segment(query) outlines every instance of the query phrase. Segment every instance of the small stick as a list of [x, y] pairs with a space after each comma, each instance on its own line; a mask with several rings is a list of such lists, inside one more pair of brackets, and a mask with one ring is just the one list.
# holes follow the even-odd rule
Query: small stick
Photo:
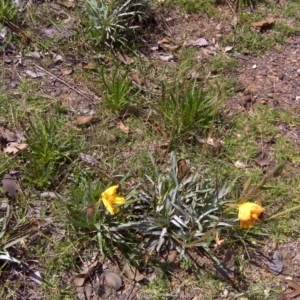
[[54, 78], [62, 83], [77, 93], [90, 101], [90, 98], [81, 92], [81, 91], [70, 85], [66, 82], [45, 69], [34, 63], [33, 64], [34, 66], [43, 71]]

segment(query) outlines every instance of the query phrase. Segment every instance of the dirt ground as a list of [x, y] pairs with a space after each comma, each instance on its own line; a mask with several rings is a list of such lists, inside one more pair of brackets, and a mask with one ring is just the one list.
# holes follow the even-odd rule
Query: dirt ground
[[[239, 92], [226, 101], [225, 110], [227, 118], [245, 111], [250, 112], [254, 104], [258, 103], [273, 108], [296, 112], [300, 112], [300, 37], [289, 37], [285, 45], [279, 50], [271, 50], [259, 57], [238, 53], [233, 50], [227, 56], [233, 56], [237, 59], [238, 65], [236, 69], [228, 73], [228, 77], [234, 77], [242, 88]], [[71, 111], [83, 114], [93, 109], [93, 102], [101, 98], [100, 94], [74, 76], [76, 70], [86, 66], [88, 62], [80, 61], [76, 62], [71, 58], [66, 57], [61, 61], [45, 54], [39, 57], [31, 53], [31, 57], [18, 57], [17, 51], [12, 48], [6, 55], [3, 65], [5, 81], [2, 90], [16, 92], [22, 77], [29, 77], [42, 83], [40, 92], [40, 96], [47, 98], [51, 101], [60, 101]], [[199, 48], [199, 64], [221, 51], [218, 41], [223, 35], [231, 31], [231, 23], [232, 19], [230, 11], [226, 9], [221, 23], [215, 19], [206, 17], [202, 14], [193, 14], [189, 16], [175, 12], [168, 13], [168, 30], [161, 34], [157, 39], [167, 36], [173, 39], [174, 43], [182, 45], [186, 40], [195, 40], [199, 38], [205, 38], [209, 44], [208, 48]], [[259, 281], [263, 278], [272, 278], [275, 288], [287, 288], [287, 280], [300, 283], [300, 254], [298, 241], [279, 245], [278, 249], [282, 255], [283, 269], [278, 276], [270, 273], [266, 267], [266, 260], [259, 258], [260, 254], [254, 255], [253, 259], [255, 263], [251, 269], [248, 280]], [[33, 283], [26, 276], [26, 266], [15, 268], [9, 278], [11, 280], [20, 279], [19, 295], [10, 299], [41, 299], [39, 295], [35, 295]], [[179, 278], [187, 274], [179, 273], [174, 281], [174, 295], [168, 295], [173, 298], [197, 300], [204, 299], [201, 295], [201, 290], [188, 289], [176, 291], [176, 286], [180, 284]], [[278, 125], [283, 135], [292, 140], [296, 147], [300, 146], [300, 125], [294, 126], [282, 123]], [[106, 299], [136, 299], [131, 289], [138, 292], [139, 284], [131, 286], [129, 282], [124, 291], [111, 296]], [[271, 245], [264, 253], [266, 259], [272, 257], [275, 248]], [[71, 271], [65, 279], [70, 285], [70, 278], [75, 275]], [[292, 299], [291, 295], [277, 299], [283, 300]], [[151, 299], [151, 295], [146, 295], [143, 299]], [[150, 274], [146, 277], [151, 280], [154, 274]], [[225, 298], [216, 295], [215, 299], [221, 299]], [[300, 299], [300, 298], [293, 295], [293, 299]], [[295, 285], [288, 284], [294, 289]], [[156, 59], [154, 53], [151, 58]], [[50, 59], [51, 63], [46, 63]], [[32, 261], [32, 266], [36, 263]]]

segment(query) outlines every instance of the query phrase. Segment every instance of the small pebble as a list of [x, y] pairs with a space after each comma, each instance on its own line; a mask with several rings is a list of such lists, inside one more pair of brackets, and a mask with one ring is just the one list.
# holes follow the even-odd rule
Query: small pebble
[[273, 98], [273, 94], [271, 93], [269, 93], [267, 94], [268, 98]]
[[299, 76], [300, 76], [300, 69], [296, 69], [298, 70], [296, 71]]
[[284, 74], [282, 73], [281, 72], [278, 76], [279, 79], [282, 80], [284, 79]]

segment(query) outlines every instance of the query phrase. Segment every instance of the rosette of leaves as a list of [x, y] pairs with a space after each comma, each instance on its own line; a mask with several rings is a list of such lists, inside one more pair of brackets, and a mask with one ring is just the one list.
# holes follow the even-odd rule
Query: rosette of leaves
[[112, 47], [116, 44], [125, 44], [129, 38], [139, 26], [141, 23], [147, 11], [149, 14], [149, 2], [146, 0], [139, 1], [135, 0], [114, 0], [110, 1], [98, 0], [85, 0], [84, 3], [86, 8], [92, 40], [97, 44], [104, 43], [110, 47]]
[[182, 255], [185, 249], [197, 246], [208, 246], [209, 242], [207, 238], [214, 237], [213, 232], [221, 227], [231, 227], [232, 219], [226, 220], [220, 218], [225, 196], [230, 192], [231, 186], [226, 184], [218, 188], [212, 178], [207, 172], [200, 170], [194, 170], [190, 176], [182, 181], [178, 180], [178, 172], [176, 159], [173, 153], [171, 161], [171, 165], [168, 173], [159, 173], [157, 170], [155, 179], [147, 177], [149, 184], [139, 195], [140, 220], [140, 225], [143, 225], [144, 245], [148, 252], [159, 251], [168, 247], [177, 249]]

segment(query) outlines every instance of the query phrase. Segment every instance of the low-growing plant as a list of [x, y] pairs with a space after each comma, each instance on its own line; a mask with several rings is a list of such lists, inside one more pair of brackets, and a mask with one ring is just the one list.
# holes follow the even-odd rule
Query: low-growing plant
[[27, 143], [29, 147], [29, 152], [24, 154], [27, 162], [25, 170], [26, 175], [26, 179], [37, 187], [47, 187], [58, 182], [65, 174], [61, 171], [71, 164], [81, 145], [75, 140], [75, 131], [70, 128], [64, 132], [61, 128], [66, 128], [65, 122], [59, 117], [51, 117], [44, 120], [38, 118], [34, 119], [30, 119], [30, 125], [25, 134]]
[[124, 105], [128, 104], [130, 100], [129, 96], [133, 97], [132, 90], [132, 85], [131, 81], [127, 77], [127, 72], [122, 72], [118, 67], [111, 73], [107, 73], [103, 68], [101, 73], [101, 77], [104, 89], [104, 105], [115, 113], [119, 111]]
[[133, 217], [129, 208], [131, 201], [129, 200], [131, 196], [127, 195], [128, 200], [125, 204], [125, 208], [120, 208], [112, 205], [113, 211], [110, 211], [105, 204], [104, 193], [106, 192], [110, 193], [111, 188], [115, 189], [116, 193], [111, 195], [115, 200], [117, 196], [123, 199], [125, 203], [125, 198], [117, 194], [117, 186], [112, 187], [103, 192], [103, 185], [100, 183], [92, 183], [89, 179], [84, 185], [72, 191], [72, 201], [66, 204], [68, 211], [68, 218], [75, 227], [79, 239], [85, 239], [86, 241], [87, 235], [91, 240], [96, 240], [101, 254], [104, 256], [114, 256], [118, 250], [123, 256], [130, 260], [136, 252], [136, 247], [140, 242], [140, 236], [132, 229], [132, 225], [138, 225], [132, 222]]
[[216, 188], [215, 181], [207, 172], [201, 170], [195, 170], [185, 179], [181, 180], [178, 177], [178, 168], [175, 155], [173, 154], [171, 160], [171, 165], [168, 173], [157, 173], [157, 178], [153, 179], [147, 176], [150, 185], [143, 185], [147, 187], [138, 195], [140, 204], [138, 207], [140, 214], [136, 211], [137, 216], [146, 229], [143, 233], [144, 238], [143, 243], [149, 254], [155, 251], [159, 252], [163, 249], [170, 248], [176, 249], [183, 255], [186, 248], [202, 246], [208, 242], [207, 233], [211, 232], [212, 236], [217, 227], [232, 227], [232, 220], [220, 220], [223, 202], [226, 195], [230, 192], [231, 186], [227, 184]]
[[4, 23], [10, 21], [11, 21], [16, 17], [18, 12], [14, 1], [8, 0], [0, 0], [0, 23]]
[[202, 134], [208, 131], [212, 126], [219, 108], [218, 98], [211, 96], [194, 82], [193, 86], [187, 86], [188, 82], [184, 82], [181, 84], [177, 84], [169, 89], [163, 88], [162, 97], [158, 104], [158, 112], [162, 117], [162, 121], [170, 133], [171, 137], [174, 138], [178, 137], [183, 134], [191, 134], [195, 129], [198, 133]]
[[109, 47], [113, 47], [117, 45], [125, 45], [129, 40], [129, 36], [132, 36], [139, 25], [135, 25], [141, 23], [146, 13], [149, 13], [149, 2], [146, 0], [139, 1], [135, 0], [114, 0], [110, 1], [98, 0], [86, 0], [84, 1], [89, 21], [88, 27], [91, 34], [92, 41], [97, 45], [104, 43]]

